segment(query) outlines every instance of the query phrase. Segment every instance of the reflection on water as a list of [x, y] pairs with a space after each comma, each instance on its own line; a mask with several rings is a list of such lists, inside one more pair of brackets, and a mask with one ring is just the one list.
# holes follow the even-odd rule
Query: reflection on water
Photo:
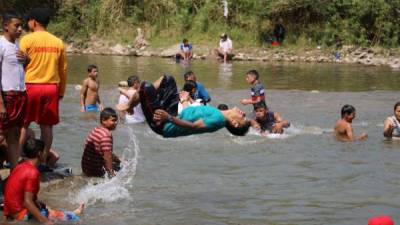
[[223, 64], [212, 60], [182, 61], [178, 64], [173, 60], [156, 58], [112, 56], [96, 56], [74, 55], [69, 57], [69, 75], [68, 82], [71, 84], [79, 84], [86, 76], [86, 69], [87, 65], [93, 63], [98, 65], [100, 70], [99, 77], [102, 84], [107, 85], [116, 85], [119, 81], [124, 80], [130, 75], [137, 74], [144, 80], [155, 80], [163, 74], [168, 73], [176, 76], [178, 84], [183, 84], [183, 74], [189, 70], [193, 70], [196, 74], [199, 81], [209, 88], [243, 89], [249, 87], [245, 81], [245, 73], [251, 69], [257, 69], [260, 74], [260, 78], [266, 89], [287, 89], [310, 90], [337, 91], [393, 90], [398, 90], [400, 81], [400, 71], [393, 70], [388, 67], [370, 67], [363, 65], [325, 64], [287, 63], [253, 62], [238, 62]]
[[[61, 161], [73, 167], [75, 178], [46, 186], [40, 195], [53, 207], [67, 207], [83, 200], [90, 203], [82, 219], [84, 224], [292, 224], [310, 225], [331, 224], [366, 224], [369, 217], [382, 214], [390, 215], [399, 222], [400, 198], [400, 142], [389, 142], [382, 140], [382, 121], [392, 113], [394, 103], [398, 100], [399, 73], [385, 68], [367, 67], [355, 65], [269, 64], [257, 62], [235, 62], [231, 64], [221, 64], [211, 61], [195, 61], [187, 68], [170, 60], [147, 58], [88, 56], [72, 56], [70, 63], [71, 70], [68, 89], [61, 106], [62, 122], [54, 128], [55, 135], [54, 146], [62, 155]], [[146, 124], [129, 125], [119, 124], [114, 133], [114, 152], [118, 155], [123, 155], [127, 162], [124, 172], [110, 180], [88, 180], [81, 176], [80, 161], [86, 136], [92, 128], [98, 124], [98, 115], [93, 115], [88, 119], [79, 112], [79, 91], [73, 88], [85, 75], [85, 67], [90, 62], [99, 64], [102, 85], [100, 94], [105, 106], [113, 106], [118, 99], [117, 83], [133, 73], [138, 73], [142, 78], [152, 80], [164, 72], [172, 73], [182, 85], [182, 73], [191, 68], [210, 92], [213, 106], [223, 102], [232, 107], [249, 95], [249, 88], [244, 79], [245, 72], [254, 68], [262, 72], [262, 80], [266, 87], [267, 102], [272, 110], [278, 112], [293, 124], [284, 136], [263, 137], [253, 132], [245, 137], [233, 137], [225, 129], [215, 133], [172, 139], [165, 139], [154, 134]], [[354, 124], [354, 133], [366, 132], [369, 136], [368, 141], [353, 143], [338, 143], [332, 136], [333, 125], [340, 116], [340, 107], [346, 103], [354, 105], [358, 111]], [[251, 106], [238, 106], [250, 114]]]

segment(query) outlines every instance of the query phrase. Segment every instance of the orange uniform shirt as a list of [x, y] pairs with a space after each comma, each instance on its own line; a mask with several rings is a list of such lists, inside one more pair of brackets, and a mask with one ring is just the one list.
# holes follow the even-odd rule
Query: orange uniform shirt
[[59, 95], [64, 96], [66, 86], [67, 70], [67, 59], [63, 41], [55, 36], [46, 31], [36, 31], [23, 37], [20, 42], [20, 49], [28, 54], [31, 60], [27, 66], [26, 69], [25, 83], [43, 84], [58, 84], [59, 88]]

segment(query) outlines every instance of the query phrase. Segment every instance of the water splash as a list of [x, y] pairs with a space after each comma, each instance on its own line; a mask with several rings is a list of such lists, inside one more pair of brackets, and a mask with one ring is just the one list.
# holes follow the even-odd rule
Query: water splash
[[305, 134], [318, 135], [323, 135], [321, 134], [332, 132], [332, 128], [326, 128], [326, 129], [318, 127], [313, 126], [309, 126], [295, 125], [292, 124], [289, 128], [285, 129], [285, 132], [282, 134], [267, 134], [263, 135], [258, 132], [257, 130], [253, 129], [250, 130], [248, 134], [251, 135], [259, 136], [263, 136], [269, 139], [285, 139], [296, 136]]
[[114, 202], [121, 199], [126, 199], [130, 197], [128, 189], [131, 187], [132, 181], [136, 173], [136, 169], [138, 160], [138, 154], [140, 150], [137, 139], [131, 127], [126, 127], [130, 137], [129, 142], [127, 146], [124, 150], [121, 157], [122, 163], [122, 169], [118, 172], [116, 176], [110, 179], [97, 178], [93, 178], [89, 180], [88, 184], [74, 192], [74, 194], [71, 193], [69, 199], [74, 203], [79, 203], [84, 202], [88, 205], [92, 205], [98, 201], [107, 202]]
[[224, 9], [224, 17], [227, 18], [228, 18], [228, 12], [229, 14], [228, 7], [228, 1], [226, 0], [222, 0], [223, 5]]

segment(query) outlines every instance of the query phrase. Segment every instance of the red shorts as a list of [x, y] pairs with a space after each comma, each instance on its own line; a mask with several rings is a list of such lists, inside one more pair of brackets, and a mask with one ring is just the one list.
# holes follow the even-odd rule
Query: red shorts
[[24, 121], [26, 114], [27, 100], [27, 96], [26, 92], [12, 91], [2, 92], [4, 105], [6, 109], [7, 117], [6, 119], [2, 121], [0, 119], [0, 129], [2, 130], [6, 130], [12, 127], [21, 127], [24, 125]]
[[55, 125], [59, 123], [59, 93], [57, 84], [31, 84], [27, 83], [26, 87], [28, 98], [27, 111], [24, 123], [24, 125], [28, 125], [32, 122], [35, 122], [40, 125]]

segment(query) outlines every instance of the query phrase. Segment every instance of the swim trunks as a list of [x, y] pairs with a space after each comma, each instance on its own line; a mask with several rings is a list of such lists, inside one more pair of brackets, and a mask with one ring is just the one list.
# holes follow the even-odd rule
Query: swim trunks
[[2, 130], [6, 130], [10, 128], [15, 126], [22, 127], [23, 125], [26, 114], [27, 100], [27, 95], [25, 91], [22, 92], [18, 91], [6, 91], [8, 92], [3, 92], [3, 97], [4, 105], [6, 109], [7, 117], [4, 121], [0, 121], [0, 129]]
[[59, 123], [59, 92], [57, 84], [35, 84], [27, 83], [26, 85], [28, 100], [26, 111], [27, 112], [24, 123], [25, 125], [29, 125], [31, 122], [35, 122], [40, 125], [55, 125]]
[[143, 113], [145, 117], [147, 122], [152, 130], [158, 134], [162, 135], [164, 124], [156, 123], [153, 119], [153, 115], [156, 109], [162, 109], [168, 112], [172, 116], [177, 116], [179, 100], [179, 95], [176, 83], [174, 77], [165, 74], [161, 82], [160, 87], [156, 90], [152, 83], [146, 81], [142, 82], [139, 93]]
[[86, 105], [85, 108], [85, 112], [99, 112], [99, 109], [97, 105], [95, 104], [91, 105]]

